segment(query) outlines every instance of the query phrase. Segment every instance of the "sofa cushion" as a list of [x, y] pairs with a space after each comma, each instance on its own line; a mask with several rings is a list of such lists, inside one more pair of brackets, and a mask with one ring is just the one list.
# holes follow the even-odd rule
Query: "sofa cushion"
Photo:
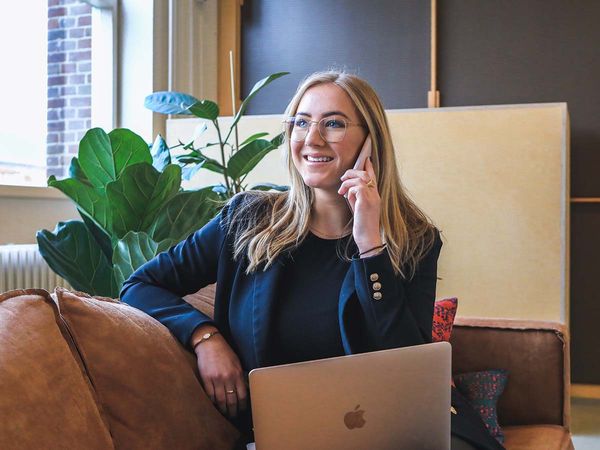
[[497, 402], [505, 388], [508, 376], [507, 370], [488, 370], [483, 371], [460, 374], [454, 376], [454, 381], [458, 390], [462, 393], [473, 407], [480, 415], [490, 434], [502, 444], [504, 441], [504, 434], [498, 422], [497, 411]]
[[131, 449], [232, 449], [240, 436], [234, 426], [221, 415], [204, 392], [198, 379], [195, 358], [184, 350], [164, 326], [143, 312], [115, 300], [98, 298], [57, 288], [54, 295], [61, 314], [85, 365], [89, 376], [106, 416], [116, 447]]
[[504, 427], [505, 437], [504, 447], [508, 450], [573, 450], [573, 446], [570, 433], [564, 427], [557, 425], [527, 425], [525, 426], [514, 426]]
[[454, 297], [455, 298], [446, 298], [435, 301], [434, 306], [432, 329], [432, 342], [449, 342], [457, 309], [458, 299]]
[[82, 371], [82, 367], [74, 357], [57, 324], [58, 317], [49, 293], [38, 289], [10, 291], [0, 296], [0, 416], [0, 448], [32, 449], [37, 448], [62, 448], [109, 449], [114, 448], [107, 426], [103, 421], [88, 379]]
[[504, 426], [510, 425], [554, 424], [559, 425], [569, 424], [568, 379], [568, 345], [566, 333], [559, 324], [531, 321], [522, 321], [503, 319], [481, 319], [456, 317], [451, 340], [453, 372], [458, 373], [480, 371], [492, 368], [500, 368], [508, 370], [510, 374], [510, 380], [498, 403], [498, 420]]

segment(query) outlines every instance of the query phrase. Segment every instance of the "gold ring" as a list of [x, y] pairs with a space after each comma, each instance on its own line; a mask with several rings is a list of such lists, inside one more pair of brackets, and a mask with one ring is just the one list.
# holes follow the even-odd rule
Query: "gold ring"
[[370, 179], [366, 184], [367, 187], [371, 188], [375, 187], [375, 181], [374, 183], [373, 179]]
[[234, 394], [235, 392], [235, 390], [226, 390], [226, 393], [229, 394]]

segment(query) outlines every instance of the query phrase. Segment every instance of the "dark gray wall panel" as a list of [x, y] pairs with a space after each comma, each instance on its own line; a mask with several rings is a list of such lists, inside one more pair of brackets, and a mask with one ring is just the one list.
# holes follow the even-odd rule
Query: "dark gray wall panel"
[[276, 81], [253, 100], [248, 110], [248, 114], [273, 114], [282, 113], [301, 80], [308, 74], [333, 67], [346, 69], [363, 77], [372, 84], [382, 99], [386, 108], [403, 108], [426, 107], [429, 82], [430, 2], [421, 0], [379, 0], [366, 2], [362, 0], [306, 0], [301, 2], [286, 0], [245, 0], [242, 9], [242, 40], [241, 91], [244, 98], [256, 81], [273, 72], [290, 71], [290, 75]]
[[565, 0], [514, 0], [492, 1], [470, 0], [444, 0], [439, 3], [439, 75], [442, 106], [552, 102], [567, 102], [571, 119], [572, 141], [572, 196], [600, 195], [600, 177], [597, 172], [600, 165], [600, 96], [597, 85], [600, 78], [600, 2], [596, 0], [569, 1]]
[[[600, 196], [600, 94], [597, 86], [600, 75], [600, 2], [596, 0], [514, 0], [492, 1], [468, 0], [444, 0], [439, 3], [439, 79], [442, 106], [552, 102], [567, 102], [571, 120], [571, 196]], [[596, 335], [600, 316], [600, 296], [596, 283], [600, 276], [598, 259], [600, 254], [600, 205], [576, 205], [571, 206], [571, 281], [572, 381], [578, 383], [600, 383], [600, 361]]]
[[598, 282], [600, 278], [600, 265], [598, 261], [600, 254], [600, 204], [574, 204], [571, 209], [571, 348], [573, 381], [578, 383], [591, 384], [600, 384], [600, 348], [598, 344], [598, 329], [600, 325], [600, 299], [598, 293]]

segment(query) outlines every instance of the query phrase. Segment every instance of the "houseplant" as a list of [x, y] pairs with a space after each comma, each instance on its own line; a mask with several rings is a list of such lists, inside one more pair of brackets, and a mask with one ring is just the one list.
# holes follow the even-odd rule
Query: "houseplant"
[[[269, 152], [280, 146], [283, 140], [283, 133], [270, 140], [262, 139], [269, 133], [257, 133], [247, 138], [240, 144], [238, 139], [237, 124], [244, 113], [250, 100], [263, 88], [276, 79], [288, 74], [288, 72], [279, 72], [271, 75], [257, 82], [241, 104], [224, 138], [218, 121], [219, 109], [217, 104], [208, 100], [199, 100], [188, 94], [177, 92], [156, 92], [146, 97], [145, 106], [155, 112], [166, 114], [180, 114], [191, 115], [209, 121], [217, 130], [218, 142], [209, 143], [199, 147], [194, 147], [194, 139], [186, 145], [182, 142], [170, 149], [181, 147], [188, 152], [175, 158], [184, 165], [184, 177], [190, 179], [200, 168], [222, 174], [224, 182], [212, 187], [223, 199], [227, 199], [235, 194], [248, 188], [245, 182], [246, 176]], [[254, 189], [269, 190], [269, 189], [284, 190], [288, 188], [271, 184], [260, 184], [250, 187]], [[207, 148], [217, 146], [220, 152], [220, 159], [211, 158], [205, 154]], [[206, 124], [200, 130], [206, 130]]]
[[[261, 89], [285, 73], [272, 75], [258, 82], [237, 112], [225, 139], [221, 138], [218, 120], [218, 104], [207, 100], [198, 100], [189, 95], [175, 92], [163, 92], [150, 95], [146, 100], [146, 106], [159, 112], [171, 114], [190, 114], [212, 121], [220, 136], [221, 161], [213, 160], [203, 155], [203, 148], [194, 148], [192, 143], [183, 145], [189, 153], [177, 158], [177, 164], [173, 163], [170, 150], [160, 135], [150, 147], [140, 136], [127, 129], [115, 129], [108, 134], [99, 128], [89, 129], [80, 142], [78, 156], [71, 160], [68, 179], [58, 180], [52, 175], [48, 180], [48, 185], [58, 189], [74, 201], [82, 219], [59, 222], [54, 231], [40, 230], [36, 235], [40, 252], [52, 270], [68, 281], [75, 289], [95, 295], [117, 297], [123, 282], [141, 265], [203, 226], [217, 213], [225, 200], [247, 187], [243, 180], [263, 157], [281, 144], [282, 134], [270, 140], [262, 139], [266, 133], [256, 133], [238, 145], [236, 126], [251, 99]], [[202, 168], [223, 173], [224, 183], [191, 191], [182, 190], [182, 165], [189, 174]], [[286, 189], [266, 184], [256, 187], [260, 189]]]

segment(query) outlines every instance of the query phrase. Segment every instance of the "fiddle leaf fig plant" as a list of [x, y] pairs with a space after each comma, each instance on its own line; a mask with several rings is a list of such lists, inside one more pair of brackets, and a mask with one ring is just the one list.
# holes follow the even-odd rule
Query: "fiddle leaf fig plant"
[[126, 129], [116, 129], [107, 134], [102, 129], [94, 128], [87, 132], [80, 143], [78, 156], [72, 159], [69, 178], [58, 180], [52, 175], [47, 184], [58, 189], [74, 202], [82, 219], [58, 223], [54, 231], [40, 230], [36, 235], [40, 252], [51, 268], [70, 283], [76, 289], [95, 295], [117, 297], [123, 282], [142, 264], [203, 226], [217, 213], [221, 205], [220, 198], [210, 187], [194, 191], [183, 191], [181, 187], [181, 167], [165, 157], [165, 145], [161, 137], [150, 147], [141, 137]]
[[[251, 99], [262, 89], [275, 80], [290, 72], [280, 72], [271, 75], [257, 82], [242, 103], [225, 135], [222, 131], [218, 120], [219, 108], [217, 104], [209, 100], [199, 100], [188, 94], [170, 91], [156, 92], [146, 97], [144, 106], [155, 112], [165, 114], [191, 115], [211, 122], [217, 131], [218, 142], [208, 143], [202, 146], [194, 147], [194, 140], [186, 145], [182, 141], [169, 149], [183, 148], [187, 153], [174, 157], [183, 167], [183, 178], [189, 179], [202, 169], [214, 172], [223, 176], [223, 182], [212, 188], [224, 201], [239, 192], [250, 188], [245, 181], [247, 176], [266, 155], [280, 146], [283, 141], [283, 133], [279, 134], [272, 139], [265, 139], [268, 133], [260, 132], [252, 135], [239, 144], [238, 137], [237, 125], [246, 110]], [[287, 190], [287, 186], [280, 186], [264, 182], [257, 187], [263, 190]], [[217, 147], [219, 154], [216, 158], [208, 156], [207, 151], [211, 147]], [[258, 186], [251, 186], [252, 190]]]
[[[251, 99], [263, 88], [288, 72], [281, 72], [266, 77], [255, 85], [238, 110], [224, 139], [218, 122], [219, 106], [210, 100], [199, 100], [190, 95], [177, 92], [157, 92], [146, 97], [145, 106], [154, 111], [165, 114], [186, 114], [210, 121], [216, 129], [219, 141], [195, 148], [192, 142], [185, 144], [181, 142], [172, 148], [182, 147], [188, 153], [172, 158], [171, 150], [160, 135], [150, 145], [129, 129], [116, 129], [108, 133], [98, 127], [88, 130], [80, 142], [78, 155], [71, 160], [68, 178], [59, 180], [51, 175], [47, 184], [59, 190], [74, 202], [82, 219], [59, 222], [54, 231], [40, 230], [36, 236], [40, 252], [50, 267], [76, 289], [94, 295], [117, 297], [124, 281], [141, 265], [201, 228], [216, 215], [226, 200], [247, 187], [245, 178], [267, 154], [281, 145], [284, 136], [280, 134], [269, 140], [266, 133], [257, 132], [238, 144], [237, 125]], [[182, 177], [190, 179], [200, 168], [223, 175], [223, 183], [194, 190], [184, 190], [181, 185]], [[262, 190], [287, 190], [285, 186], [263, 183], [252, 188]], [[207, 156], [209, 147], [216, 147], [220, 152], [220, 159]], [[196, 134], [206, 131], [206, 124]]]

